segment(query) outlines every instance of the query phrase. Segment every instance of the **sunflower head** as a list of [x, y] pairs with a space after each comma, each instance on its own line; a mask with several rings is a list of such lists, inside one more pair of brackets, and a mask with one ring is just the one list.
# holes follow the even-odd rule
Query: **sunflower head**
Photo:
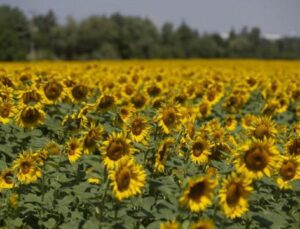
[[33, 106], [29, 105], [22, 106], [21, 105], [20, 110], [16, 118], [18, 123], [21, 127], [32, 128], [37, 126], [43, 123], [45, 117], [45, 113], [42, 109], [41, 106], [36, 104], [36, 105]]
[[52, 101], [53, 102], [57, 101], [61, 96], [63, 91], [63, 87], [62, 84], [57, 81], [50, 81], [45, 84], [43, 88], [44, 94], [48, 100]]
[[10, 189], [14, 187], [14, 176], [13, 172], [15, 172], [11, 169], [7, 168], [8, 169], [4, 169], [0, 174], [1, 174], [0, 179], [0, 190], [3, 189]]
[[254, 120], [250, 127], [250, 132], [248, 133], [252, 136], [253, 136], [258, 139], [270, 138], [274, 138], [277, 132], [276, 128], [275, 127], [275, 122], [273, 121], [268, 117], [264, 116], [265, 117], [259, 117]]
[[79, 139], [75, 138], [76, 137], [71, 137], [66, 144], [65, 151], [67, 155], [68, 159], [70, 163], [75, 163], [80, 157], [82, 153], [82, 145]]
[[298, 136], [292, 138], [287, 142], [286, 146], [286, 150], [289, 155], [297, 157], [300, 157], [300, 137]]
[[214, 229], [215, 227], [214, 222], [210, 219], [202, 219], [198, 221], [199, 222], [194, 223], [191, 225], [191, 229]]
[[291, 181], [298, 179], [300, 179], [300, 160], [293, 156], [281, 156], [280, 161], [278, 164], [279, 176], [277, 179], [277, 185], [278, 185], [280, 189], [290, 189], [292, 188]]
[[106, 95], [106, 94], [102, 96], [99, 100], [97, 104], [97, 109], [100, 111], [107, 111], [111, 109], [115, 104], [115, 99], [113, 95]]

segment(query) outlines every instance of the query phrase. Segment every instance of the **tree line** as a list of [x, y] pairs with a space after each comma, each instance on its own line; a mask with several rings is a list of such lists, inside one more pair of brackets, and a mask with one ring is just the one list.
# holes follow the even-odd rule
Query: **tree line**
[[59, 24], [54, 12], [50, 10], [47, 14], [34, 15], [30, 19], [19, 9], [0, 5], [0, 60], [56, 59], [75, 60], [102, 59], [146, 59], [157, 58], [161, 59], [172, 58], [241, 58], [294, 59], [300, 58], [300, 37], [285, 37], [274, 40], [267, 39], [263, 37], [259, 28], [244, 28], [240, 31], [231, 30], [228, 37], [224, 38], [217, 33], [209, 34], [202, 34], [191, 28], [184, 22], [176, 27], [170, 23], [165, 23], [160, 29], [149, 19], [138, 17], [126, 16], [116, 13], [109, 16], [90, 16], [78, 22], [69, 16], [64, 24]]

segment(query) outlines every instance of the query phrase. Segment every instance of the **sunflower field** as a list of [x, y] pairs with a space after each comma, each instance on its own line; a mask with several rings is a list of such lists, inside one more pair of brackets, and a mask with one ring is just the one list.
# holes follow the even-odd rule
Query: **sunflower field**
[[150, 228], [172, 229], [199, 228], [203, 229], [222, 228], [300, 228], [300, 62], [278, 61], [220, 60], [158, 61], [39, 62], [15, 63], [0, 63], [0, 228]]

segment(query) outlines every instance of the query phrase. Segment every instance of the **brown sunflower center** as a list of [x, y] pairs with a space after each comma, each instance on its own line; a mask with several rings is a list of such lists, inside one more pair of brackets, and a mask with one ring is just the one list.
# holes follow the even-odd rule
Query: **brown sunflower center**
[[164, 111], [162, 119], [165, 125], [169, 127], [170, 126], [171, 126], [175, 123], [176, 119], [176, 113], [174, 109], [170, 108]]
[[117, 186], [119, 191], [124, 191], [128, 189], [130, 184], [131, 176], [131, 172], [129, 168], [125, 167], [121, 169], [118, 173], [116, 177]]
[[204, 142], [197, 141], [199, 142], [195, 142], [192, 147], [192, 151], [194, 156], [199, 157], [203, 152], [205, 147], [203, 143]]
[[4, 179], [5, 183], [8, 184], [12, 184], [13, 182], [13, 174], [10, 172], [9, 172], [5, 174]]
[[31, 166], [31, 164], [27, 162], [23, 162], [20, 167], [21, 167], [21, 171], [24, 175], [25, 174], [29, 173]]
[[137, 136], [141, 134], [143, 130], [145, 125], [143, 121], [144, 120], [138, 119], [136, 119], [132, 122], [131, 127], [132, 133]]
[[74, 86], [71, 91], [72, 95], [73, 96], [75, 100], [81, 100], [85, 99], [85, 96], [86, 98], [88, 92], [88, 88], [86, 86], [82, 85], [76, 85], [78, 86]]
[[255, 148], [248, 150], [245, 154], [244, 160], [247, 168], [254, 171], [260, 171], [262, 170], [268, 165], [269, 157], [268, 153], [260, 148]]
[[259, 125], [258, 125], [255, 130], [254, 132], [254, 136], [259, 139], [263, 139], [264, 137], [268, 137], [267, 138], [271, 137], [271, 133], [269, 127], [263, 124]]
[[126, 85], [125, 89], [125, 93], [128, 95], [132, 95], [134, 91], [134, 88], [130, 85]]
[[63, 89], [62, 85], [57, 82], [50, 82], [46, 84], [44, 88], [44, 92], [46, 97], [51, 100], [55, 100], [58, 99], [61, 94]]
[[289, 180], [293, 179], [296, 174], [297, 165], [292, 161], [285, 161], [281, 167], [279, 173], [280, 171], [280, 174], [283, 178], [285, 180]]
[[146, 101], [145, 97], [143, 95], [139, 94], [136, 95], [131, 98], [131, 102], [133, 103], [136, 108], [140, 108], [143, 107]]
[[114, 97], [109, 95], [104, 95], [100, 100], [98, 106], [99, 109], [107, 109], [114, 105]]
[[242, 195], [243, 190], [240, 184], [238, 183], [230, 183], [227, 189], [226, 198], [226, 200], [227, 204], [232, 205], [233, 205], [237, 204], [239, 200]]
[[207, 184], [205, 180], [203, 181], [198, 182], [191, 187], [190, 188], [188, 195], [188, 198], [194, 200], [194, 201], [198, 201], [200, 198], [200, 197], [204, 195], [207, 188]]
[[23, 98], [22, 96], [23, 101], [25, 104], [29, 104], [29, 103], [33, 102], [35, 103], [40, 101], [41, 99], [41, 98], [40, 94], [33, 90], [33, 91], [28, 92], [24, 93]]
[[156, 95], [160, 94], [161, 90], [160, 88], [154, 85], [149, 87], [148, 86], [147, 91], [150, 96], [158, 96]]
[[122, 139], [118, 139], [109, 143], [108, 147], [107, 148], [107, 155], [111, 160], [116, 161], [120, 159], [123, 156], [128, 153], [128, 147], [127, 143], [123, 140]]
[[5, 118], [9, 117], [10, 111], [11, 111], [11, 107], [9, 105], [5, 105], [2, 107], [0, 107], [0, 113], [1, 117]]
[[27, 108], [29, 109], [24, 109], [21, 113], [21, 120], [22, 118], [23, 122], [28, 123], [34, 123], [38, 121], [40, 117], [40, 115], [39, 111], [35, 108]]
[[204, 116], [208, 113], [208, 104], [206, 103], [202, 103], [199, 107], [199, 111], [203, 117]]
[[288, 150], [289, 154], [296, 156], [300, 155], [300, 138], [296, 138], [298, 139], [294, 139], [290, 145], [288, 146]]

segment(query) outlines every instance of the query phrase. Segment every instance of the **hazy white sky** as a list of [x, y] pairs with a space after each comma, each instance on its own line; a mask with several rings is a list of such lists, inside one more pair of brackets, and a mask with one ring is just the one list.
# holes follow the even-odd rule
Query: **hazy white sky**
[[177, 25], [183, 20], [188, 24], [201, 32], [215, 32], [226, 33], [232, 28], [239, 29], [245, 26], [251, 27], [256, 26], [260, 27], [265, 34], [296, 35], [300, 36], [300, 0], [0, 0], [0, 4], [7, 4], [13, 6], [17, 6], [25, 11], [27, 15], [44, 13], [51, 9], [55, 12], [60, 21], [63, 22], [66, 17], [70, 15], [77, 19], [81, 19], [94, 14], [104, 14], [108, 15], [115, 12], [119, 12], [126, 15], [136, 15], [149, 18], [156, 24], [160, 26], [165, 22], [171, 22]]

